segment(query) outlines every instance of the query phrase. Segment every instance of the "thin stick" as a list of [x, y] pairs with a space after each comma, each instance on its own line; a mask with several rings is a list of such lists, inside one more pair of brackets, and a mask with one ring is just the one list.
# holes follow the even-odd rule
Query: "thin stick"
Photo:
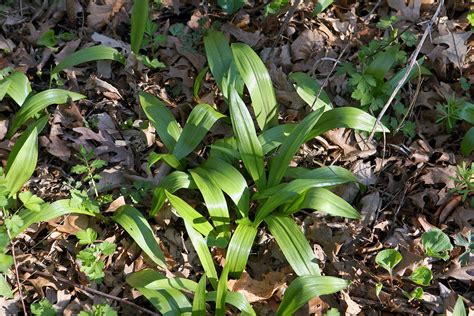
[[395, 98], [413, 69], [416, 63], [418, 55], [422, 47], [422, 46], [428, 35], [434, 22], [437, 18], [444, 3], [444, 0], [440, 0], [439, 4], [436, 11], [429, 22], [427, 27], [420, 41], [412, 55], [410, 63], [408, 68], [401, 80], [398, 83], [395, 89], [381, 111], [377, 117], [376, 121], [368, 138], [368, 142], [371, 141], [375, 133], [376, 127], [380, 125], [381, 120], [385, 113], [388, 109], [392, 102]]
[[[21, 283], [19, 278], [18, 265], [16, 258], [15, 246], [13, 242], [12, 242], [11, 246], [11, 250], [14, 263], [16, 281], [23, 310], [24, 314], [27, 315], [27, 311], [21, 286]], [[10, 240], [12, 240], [9, 230], [7, 228], [8, 237], [9, 235]]]
[[141, 311], [147, 314], [155, 316], [159, 316], [159, 314], [138, 305], [125, 299], [102, 292], [83, 285], [77, 284], [63, 277], [56, 274], [52, 274], [31, 269], [24, 267], [19, 268], [24, 271], [32, 274], [36, 274], [43, 277], [48, 278], [55, 279], [59, 281], [70, 285], [80, 290], [102, 296], [131, 306], [136, 309]]

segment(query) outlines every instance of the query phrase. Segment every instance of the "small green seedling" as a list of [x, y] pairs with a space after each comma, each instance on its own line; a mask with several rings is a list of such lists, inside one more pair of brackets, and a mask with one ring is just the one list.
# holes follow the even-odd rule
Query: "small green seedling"
[[380, 298], [380, 294], [383, 288], [383, 284], [379, 283], [376, 283], [375, 286], [375, 292], [377, 297]]
[[54, 309], [52, 304], [45, 298], [31, 305], [31, 311], [32, 315], [37, 316], [56, 316], [58, 312]]
[[421, 241], [423, 246], [425, 250], [426, 255], [435, 258], [443, 259], [446, 262], [449, 258], [449, 252], [454, 248], [450, 241], [449, 236], [444, 233], [440, 229], [434, 228], [429, 231], [424, 233], [421, 237]]
[[117, 313], [110, 305], [106, 304], [96, 304], [98, 305], [93, 305], [92, 309], [93, 310], [88, 312], [84, 311], [80, 311], [79, 316], [115, 316], [119, 315]]
[[115, 252], [116, 244], [105, 241], [98, 244], [94, 244], [98, 235], [93, 229], [90, 228], [80, 231], [75, 235], [79, 240], [79, 244], [86, 245], [90, 245], [79, 252], [76, 257], [80, 261], [81, 265], [80, 271], [85, 273], [91, 281], [95, 281], [99, 284], [105, 275], [104, 272], [105, 263], [103, 258], [111, 255]]
[[472, 255], [474, 255], [474, 233], [473, 235], [471, 231], [468, 231], [465, 238], [461, 233], [460, 233], [455, 236], [455, 244], [457, 245], [465, 248], [465, 250], [459, 257], [459, 261], [463, 267], [469, 263], [470, 257]]
[[409, 302], [410, 302], [416, 299], [416, 300], [420, 300], [422, 297], [424, 293], [423, 289], [421, 287], [417, 287], [412, 291], [410, 292], [402, 291], [404, 295], [408, 298]]
[[107, 165], [106, 161], [99, 159], [93, 159], [94, 154], [94, 150], [88, 150], [82, 145], [81, 145], [79, 154], [74, 155], [80, 160], [81, 163], [74, 166], [71, 170], [72, 172], [83, 176], [82, 182], [83, 180], [89, 183], [93, 189], [96, 197], [100, 196], [99, 195], [97, 189], [96, 181], [101, 179], [101, 175], [95, 174], [97, 170]]
[[452, 315], [453, 316], [466, 316], [466, 311], [463, 300], [461, 296], [459, 296], [454, 307], [454, 309]]
[[433, 277], [432, 273], [430, 269], [424, 266], [420, 266], [413, 271], [409, 278], [415, 283], [419, 285], [425, 286], [429, 286], [431, 281]]
[[464, 161], [462, 164], [457, 166], [456, 175], [453, 179], [455, 182], [455, 187], [451, 191], [457, 194], [459, 194], [463, 196], [462, 202], [466, 201], [467, 197], [474, 193], [474, 163], [471, 164], [469, 168]]
[[393, 249], [386, 249], [381, 251], [376, 255], [375, 262], [389, 272], [390, 276], [392, 276], [393, 269], [402, 259], [402, 255], [397, 250]]

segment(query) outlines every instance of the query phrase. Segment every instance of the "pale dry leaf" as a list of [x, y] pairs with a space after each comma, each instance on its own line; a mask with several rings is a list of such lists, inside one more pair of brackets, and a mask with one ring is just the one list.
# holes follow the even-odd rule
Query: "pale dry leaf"
[[415, 22], [419, 19], [420, 15], [420, 10], [422, 2], [421, 0], [409, 0], [409, 2], [407, 5], [405, 0], [388, 0], [387, 2], [390, 7], [398, 11], [397, 15], [401, 17], [403, 19], [411, 22]]
[[227, 33], [235, 37], [239, 41], [247, 44], [253, 48], [257, 48], [261, 46], [265, 40], [266, 37], [259, 31], [252, 32], [248, 32], [241, 29], [231, 23], [226, 23], [221, 28], [224, 33]]
[[111, 19], [114, 15], [120, 11], [126, 0], [105, 0], [103, 5], [97, 4], [96, 1], [91, 1], [87, 7], [87, 11], [89, 14], [87, 17], [87, 26], [93, 29], [97, 29], [102, 27], [106, 25]]
[[375, 220], [378, 212], [381, 206], [382, 202], [379, 191], [375, 191], [363, 197], [360, 202], [361, 204], [360, 213], [361, 211], [361, 220], [364, 226], [366, 227], [372, 224]]
[[437, 167], [427, 168], [427, 173], [420, 177], [420, 180], [427, 184], [433, 185], [436, 184], [444, 184], [448, 188], [454, 188], [455, 184], [454, 179], [453, 179], [456, 175], [456, 167], [450, 165], [445, 167]]
[[281, 272], [271, 271], [263, 276], [263, 280], [259, 281], [251, 278], [249, 274], [243, 271], [241, 278], [237, 280], [228, 280], [228, 286], [229, 290], [239, 292], [245, 296], [249, 303], [252, 303], [260, 301], [269, 299], [277, 289], [285, 285], [286, 274]]
[[465, 43], [473, 33], [472, 31], [466, 31], [468, 32], [451, 33], [444, 35], [438, 37], [433, 39], [433, 43], [438, 44], [445, 44], [449, 47], [441, 52], [457, 67], [462, 66], [468, 51], [468, 48]]
[[293, 58], [293, 61], [305, 60], [309, 58], [313, 55], [315, 51], [318, 51], [324, 47], [324, 39], [317, 30], [306, 30], [301, 33], [291, 45], [291, 50]]

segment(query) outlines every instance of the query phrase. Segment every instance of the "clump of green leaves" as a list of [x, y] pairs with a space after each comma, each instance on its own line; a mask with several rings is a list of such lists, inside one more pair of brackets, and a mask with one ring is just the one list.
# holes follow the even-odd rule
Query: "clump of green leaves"
[[419, 285], [425, 286], [429, 285], [433, 277], [431, 270], [427, 267], [423, 266], [420, 266], [413, 271], [409, 278], [415, 283]]
[[437, 228], [434, 228], [422, 234], [421, 239], [422, 244], [424, 248], [426, 255], [435, 258], [443, 259], [446, 262], [449, 258], [449, 252], [454, 248], [450, 241], [449, 236]]
[[424, 293], [423, 289], [420, 287], [416, 287], [415, 289], [410, 292], [409, 292], [402, 290], [402, 293], [407, 297], [410, 302], [414, 300], [420, 300], [422, 297]]
[[118, 315], [116, 311], [109, 305], [104, 303], [105, 304], [97, 304], [92, 306], [92, 310], [90, 311], [81, 311], [78, 316], [116, 316]]
[[80, 262], [81, 266], [80, 271], [85, 273], [91, 281], [94, 281], [100, 283], [105, 275], [103, 270], [105, 266], [104, 258], [111, 255], [115, 252], [116, 244], [105, 241], [100, 243], [95, 243], [97, 236], [97, 232], [90, 228], [86, 228], [88, 229], [80, 231], [75, 235], [79, 240], [79, 244], [88, 246], [79, 252], [76, 257]]
[[31, 305], [31, 313], [36, 316], [56, 316], [58, 312], [54, 309], [52, 304], [45, 298]]
[[79, 159], [80, 163], [74, 166], [70, 171], [76, 174], [82, 175], [82, 181], [86, 181], [91, 186], [94, 191], [96, 197], [100, 196], [99, 195], [97, 189], [96, 181], [101, 179], [100, 175], [95, 173], [100, 169], [107, 165], [106, 161], [99, 159], [94, 159], [94, 150], [88, 150], [81, 144], [79, 153], [74, 156]]
[[44, 46], [54, 51], [58, 50], [57, 49], [56, 45], [57, 46], [60, 40], [66, 41], [70, 41], [74, 39], [75, 35], [69, 32], [63, 32], [56, 35], [54, 30], [52, 29], [48, 29], [41, 35], [37, 42], [38, 45]]
[[460, 255], [459, 260], [459, 261], [463, 267], [464, 266], [468, 264], [470, 259], [470, 255], [474, 255], [474, 233], [473, 235], [471, 231], [468, 231], [465, 237], [460, 233], [455, 236], [455, 244], [457, 245], [465, 248], [465, 251]]
[[474, 163], [471, 163], [470, 168], [464, 161], [461, 165], [457, 165], [456, 170], [456, 177], [453, 178], [455, 182], [455, 187], [451, 191], [457, 194], [463, 195], [462, 202], [466, 201], [467, 197], [474, 193]]

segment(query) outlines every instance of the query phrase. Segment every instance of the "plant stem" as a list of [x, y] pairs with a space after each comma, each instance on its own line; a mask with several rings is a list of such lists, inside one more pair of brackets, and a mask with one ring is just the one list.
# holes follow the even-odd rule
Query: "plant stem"
[[7, 228], [7, 234], [11, 241], [11, 250], [14, 263], [16, 281], [18, 289], [24, 315], [28, 315], [27, 312], [26, 306], [24, 300], [23, 292], [22, 291], [20, 279], [19, 280], [18, 264], [16, 259], [15, 246], [12, 240], [11, 235], [9, 230]]

